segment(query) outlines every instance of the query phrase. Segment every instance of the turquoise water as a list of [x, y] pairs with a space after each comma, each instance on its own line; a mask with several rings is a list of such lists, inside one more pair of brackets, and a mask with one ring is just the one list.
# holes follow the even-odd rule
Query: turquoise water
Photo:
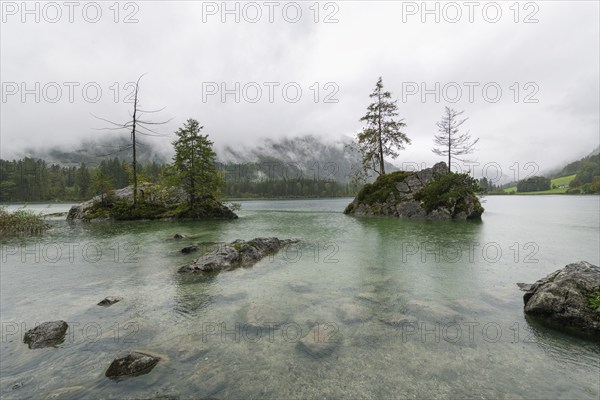
[[[347, 217], [341, 212], [350, 199], [277, 201], [244, 201], [237, 221], [204, 222], [70, 223], [53, 217], [51, 230], [43, 236], [2, 242], [0, 310], [2, 323], [0, 382], [2, 399], [56, 396], [63, 398], [148, 398], [166, 396], [181, 398], [582, 398], [597, 399], [600, 395], [599, 344], [557, 333], [524, 319], [522, 295], [515, 282], [532, 282], [572, 261], [585, 260], [599, 265], [600, 197], [577, 196], [487, 197], [482, 222], [446, 222]], [[180, 254], [179, 249], [194, 242], [226, 242], [263, 236], [301, 239], [300, 245], [289, 247], [253, 266], [208, 277], [177, 274], [177, 267], [195, 259], [199, 254]], [[163, 360], [148, 374], [116, 383], [103, 376], [115, 356], [134, 349], [158, 354]], [[22, 342], [22, 334], [37, 323], [61, 318], [70, 324], [65, 343], [56, 348], [30, 350]], [[330, 353], [319, 356], [308, 354], [298, 342], [303, 335], [314, 335], [316, 329], [337, 340]], [[256, 308], [272, 323], [261, 329], [246, 329]], [[109, 308], [97, 307], [96, 302], [111, 294], [125, 298]], [[68, 210], [68, 206], [37, 205], [36, 210], [49, 213]], [[174, 233], [186, 234], [188, 239], [172, 240]]]

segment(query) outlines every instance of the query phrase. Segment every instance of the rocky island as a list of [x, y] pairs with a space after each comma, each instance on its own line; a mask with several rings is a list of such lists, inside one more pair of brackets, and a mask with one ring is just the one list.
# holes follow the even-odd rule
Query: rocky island
[[238, 218], [236, 214], [213, 196], [206, 196], [197, 200], [193, 208], [188, 205], [185, 192], [177, 188], [167, 188], [152, 184], [143, 184], [138, 187], [138, 202], [137, 207], [133, 207], [133, 190], [130, 186], [100, 195], [71, 208], [67, 216], [67, 220], [74, 221], [108, 220], [173, 219], [233, 219]]
[[417, 172], [399, 171], [380, 175], [374, 183], [368, 183], [364, 185], [353, 202], [346, 207], [344, 213], [348, 215], [361, 216], [390, 216], [406, 218], [441, 220], [455, 220], [480, 219], [484, 210], [477, 195], [479, 188], [476, 181], [467, 174], [461, 174], [449, 172], [446, 163], [440, 162], [429, 168]]

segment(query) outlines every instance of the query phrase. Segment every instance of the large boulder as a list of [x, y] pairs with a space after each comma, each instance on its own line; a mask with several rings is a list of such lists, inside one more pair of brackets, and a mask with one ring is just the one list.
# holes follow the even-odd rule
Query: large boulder
[[213, 251], [203, 255], [191, 264], [181, 267], [178, 272], [199, 272], [204, 273], [217, 272], [226, 269], [251, 266], [264, 257], [268, 255], [276, 252], [288, 245], [297, 242], [297, 240], [283, 240], [273, 237], [271, 238], [256, 238], [248, 241], [238, 240], [228, 244], [223, 244]]
[[524, 295], [524, 313], [549, 326], [573, 333], [600, 340], [600, 268], [585, 261], [574, 263], [566, 265], [563, 269], [556, 271], [531, 285], [518, 285], [527, 292]]
[[372, 184], [365, 184], [353, 202], [346, 207], [344, 213], [357, 216], [390, 216], [404, 218], [440, 220], [454, 220], [479, 219], [484, 210], [474, 189], [476, 185], [473, 179], [463, 174], [448, 173], [447, 166], [443, 161], [430, 168], [415, 172], [400, 171], [382, 175]]
[[118, 358], [113, 361], [105, 372], [105, 376], [114, 379], [118, 379], [127, 377], [143, 375], [150, 372], [156, 365], [160, 361], [159, 357], [140, 352], [133, 351], [123, 357]]
[[24, 343], [28, 345], [30, 349], [34, 349], [55, 346], [62, 343], [64, 340], [68, 325], [65, 321], [61, 320], [55, 321], [45, 322], [26, 332], [23, 339]]

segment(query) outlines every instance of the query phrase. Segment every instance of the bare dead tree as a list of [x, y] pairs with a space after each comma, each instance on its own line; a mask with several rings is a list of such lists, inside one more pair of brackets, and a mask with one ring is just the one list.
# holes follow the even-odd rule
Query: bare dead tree
[[157, 122], [141, 119], [146, 114], [156, 113], [164, 110], [164, 108], [156, 110], [144, 110], [140, 108], [139, 99], [139, 82], [145, 74], [142, 74], [136, 81], [133, 106], [133, 110], [128, 121], [122, 123], [113, 121], [93, 115], [96, 118], [109, 124], [109, 127], [101, 128], [98, 130], [126, 130], [130, 132], [131, 136], [131, 144], [127, 146], [118, 148], [116, 152], [132, 149], [132, 170], [133, 192], [133, 208], [137, 207], [138, 182], [137, 165], [137, 146], [140, 145], [137, 135], [148, 136], [167, 136], [157, 132], [149, 127], [156, 125], [163, 125], [171, 121], [171, 119], [165, 121]]
[[459, 127], [469, 118], [458, 119], [465, 111], [458, 112], [448, 107], [445, 107], [445, 112], [442, 117], [441, 121], [437, 122], [438, 132], [434, 137], [434, 143], [439, 147], [431, 149], [435, 154], [448, 157], [448, 172], [451, 172], [451, 162], [453, 158], [459, 161], [466, 161], [456, 157], [463, 155], [472, 154], [475, 150], [474, 146], [479, 142], [479, 137], [473, 140], [469, 132], [463, 133], [459, 133]]

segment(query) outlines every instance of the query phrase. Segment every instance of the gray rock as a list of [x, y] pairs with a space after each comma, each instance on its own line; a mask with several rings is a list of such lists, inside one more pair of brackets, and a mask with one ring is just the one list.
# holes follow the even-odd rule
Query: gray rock
[[404, 181], [408, 187], [409, 187], [411, 192], [415, 192], [419, 190], [423, 187], [423, 183], [417, 176], [413, 175], [411, 176], [410, 176]]
[[310, 285], [304, 282], [289, 282], [287, 286], [288, 286], [290, 290], [294, 292], [303, 294], [312, 292], [312, 289]]
[[351, 303], [342, 303], [337, 307], [339, 316], [342, 321], [347, 324], [362, 322], [366, 322], [372, 318], [372, 314], [368, 308], [363, 306], [359, 304]]
[[367, 301], [376, 304], [381, 304], [380, 297], [378, 297], [375, 293], [371, 292], [361, 292], [363, 293], [359, 293], [356, 297], [357, 299]]
[[600, 268], [585, 261], [569, 264], [562, 269], [554, 272], [532, 284], [524, 295], [524, 312], [528, 315], [551, 327], [599, 340], [600, 340], [600, 319], [596, 311], [589, 306], [588, 299], [592, 294], [600, 293]]
[[257, 238], [247, 241], [241, 240], [237, 240], [231, 243], [220, 246], [215, 250], [199, 257], [196, 261], [189, 265], [184, 266], [179, 269], [180, 273], [191, 272], [207, 273], [220, 271], [224, 269], [230, 269], [238, 267], [246, 267], [251, 266], [264, 257], [268, 255], [276, 252], [288, 245], [297, 242], [297, 240], [282, 240], [274, 238]]
[[409, 324], [416, 323], [417, 319], [415, 317], [408, 315], [399, 313], [387, 312], [386, 313], [382, 313], [378, 315], [378, 320], [382, 323], [391, 326], [396, 327], [401, 326], [404, 324]]
[[438, 220], [449, 220], [453, 219], [453, 215], [452, 215], [451, 211], [445, 208], [440, 208], [432, 211], [428, 214], [426, 216], [427, 219]]
[[103, 306], [107, 307], [112, 305], [122, 300], [123, 299], [122, 297], [114, 296], [108, 296], [97, 304], [99, 306]]
[[106, 371], [104, 376], [114, 379], [141, 375], [149, 373], [157, 364], [160, 360], [159, 357], [144, 353], [134, 351], [123, 357], [114, 360]]
[[221, 294], [215, 295], [210, 297], [211, 302], [218, 302], [223, 303], [234, 302], [242, 300], [246, 298], [247, 298], [247, 294], [243, 292], [236, 292], [238, 293], [226, 294]]
[[425, 209], [416, 201], [412, 200], [413, 201], [407, 201], [397, 204], [396, 208], [398, 216], [402, 217], [411, 218], [424, 218], [427, 214]]
[[281, 313], [274, 307], [268, 304], [262, 304], [252, 303], [249, 307], [246, 313], [246, 324], [254, 328], [269, 327], [279, 326], [285, 322]]
[[401, 193], [411, 193], [412, 191], [408, 185], [404, 182], [399, 182], [396, 186], [397, 191]]
[[64, 321], [60, 320], [58, 321], [45, 322], [34, 328], [26, 332], [23, 339], [24, 343], [28, 345], [30, 349], [34, 349], [55, 346], [62, 343], [64, 340], [65, 335], [69, 325]]
[[199, 248], [199, 246], [197, 245], [192, 245], [182, 248], [181, 251], [182, 253], [187, 254], [197, 251]]
[[176, 233], [178, 234], [176, 234], [172, 237], [175, 239], [182, 239], [186, 238], [186, 236], [182, 234]]
[[305, 336], [297, 342], [297, 348], [301, 351], [315, 358], [320, 358], [328, 356], [335, 352], [342, 343], [342, 339], [341, 335], [334, 324], [327, 324], [323, 325], [317, 325]]

